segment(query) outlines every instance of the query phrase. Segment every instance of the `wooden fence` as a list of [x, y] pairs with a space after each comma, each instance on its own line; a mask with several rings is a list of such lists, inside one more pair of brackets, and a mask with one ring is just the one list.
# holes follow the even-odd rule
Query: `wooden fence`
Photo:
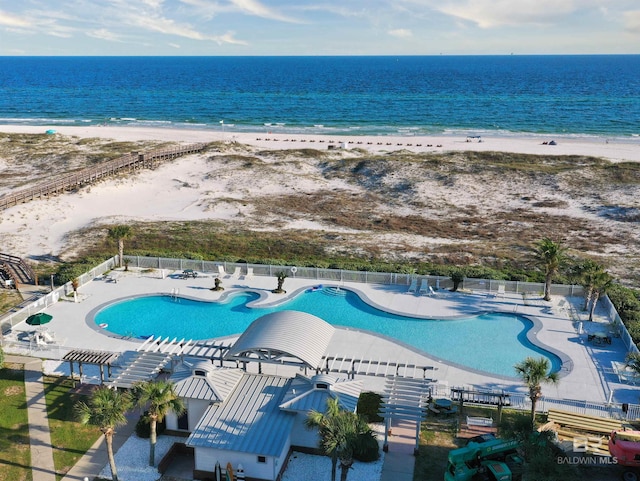
[[205, 148], [206, 144], [199, 143], [190, 145], [155, 151], [147, 153], [131, 153], [110, 161], [104, 162], [98, 165], [86, 168], [78, 172], [64, 175], [58, 179], [42, 183], [30, 188], [0, 196], [0, 211], [15, 205], [61, 192], [75, 189], [83, 185], [95, 182], [104, 177], [112, 175], [125, 169], [151, 168], [156, 161], [169, 160], [185, 155], [200, 152]]

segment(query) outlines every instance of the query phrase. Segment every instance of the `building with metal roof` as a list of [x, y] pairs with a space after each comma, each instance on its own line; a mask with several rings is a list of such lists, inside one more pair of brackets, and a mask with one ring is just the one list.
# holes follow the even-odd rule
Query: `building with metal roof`
[[310, 314], [297, 311], [279, 311], [262, 316], [253, 322], [238, 339], [225, 355], [225, 360], [234, 360], [244, 362], [256, 362], [295, 365], [318, 370], [322, 368], [322, 360], [335, 331], [333, 326], [321, 319]]
[[325, 412], [328, 398], [337, 398], [342, 408], [355, 411], [363, 382], [338, 378], [324, 374], [308, 377], [298, 374], [294, 378], [248, 373], [239, 369], [219, 367], [208, 361], [189, 359], [184, 359], [176, 366], [170, 379], [175, 383], [177, 392], [184, 402], [188, 410], [179, 418], [171, 412], [165, 417], [168, 430], [190, 433], [186, 444], [194, 450], [194, 478], [209, 478], [217, 461], [223, 466], [230, 462], [235, 466], [242, 464], [247, 478], [259, 480], [275, 480], [285, 466], [291, 448], [317, 449], [318, 443], [317, 431], [307, 429], [303, 424], [310, 410]]
[[212, 404], [208, 409], [185, 443], [194, 448], [194, 477], [202, 477], [210, 474], [217, 461], [223, 464], [230, 462], [234, 465], [243, 464], [246, 477], [255, 479], [275, 480], [286, 463], [290, 446], [291, 432], [296, 414], [279, 409], [279, 405], [290, 379], [277, 376], [244, 373], [233, 392], [225, 402]]

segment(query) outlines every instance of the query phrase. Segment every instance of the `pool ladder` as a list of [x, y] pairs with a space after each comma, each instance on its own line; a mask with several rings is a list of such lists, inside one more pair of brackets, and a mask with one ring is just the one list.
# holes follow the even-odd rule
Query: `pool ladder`
[[322, 291], [324, 294], [337, 297], [345, 297], [346, 295], [346, 291], [338, 286], [336, 287], [330, 286], [322, 288]]
[[173, 288], [171, 292], [171, 299], [176, 302], [179, 302], [180, 300], [180, 295], [179, 297], [180, 292], [179, 288]]

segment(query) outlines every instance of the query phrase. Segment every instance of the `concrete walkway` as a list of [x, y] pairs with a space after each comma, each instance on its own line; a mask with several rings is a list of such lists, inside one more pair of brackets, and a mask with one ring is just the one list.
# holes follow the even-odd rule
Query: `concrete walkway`
[[[5, 363], [24, 364], [25, 378], [25, 391], [28, 414], [32, 475], [33, 481], [56, 481], [56, 477], [44, 389], [41, 359], [22, 356], [5, 355]], [[100, 436], [98, 440], [65, 476], [62, 481], [76, 480], [83, 481], [87, 478], [92, 479], [96, 477], [107, 464], [108, 460], [104, 437]], [[140, 413], [136, 410], [127, 415], [128, 421], [127, 425], [120, 427], [114, 439], [114, 453], [120, 448], [133, 432]]]
[[400, 420], [393, 421], [391, 425], [392, 435], [387, 438], [388, 444], [388, 450], [385, 454], [383, 466], [380, 481], [413, 481], [414, 470], [415, 466], [415, 457], [414, 453], [416, 438], [416, 421], [409, 421]]
[[56, 481], [55, 472], [47, 411], [44, 389], [42, 369], [42, 360], [35, 358], [7, 355], [4, 362], [24, 365], [25, 391], [28, 416], [32, 474], [33, 481]]

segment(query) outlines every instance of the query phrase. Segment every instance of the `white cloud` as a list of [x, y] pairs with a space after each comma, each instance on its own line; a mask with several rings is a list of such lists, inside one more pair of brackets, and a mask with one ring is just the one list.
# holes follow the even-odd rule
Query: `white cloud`
[[623, 14], [624, 19], [625, 29], [630, 32], [636, 34], [640, 34], [640, 9], [635, 11], [628, 11]]
[[86, 36], [87, 35], [93, 38], [110, 41], [121, 41], [120, 37], [112, 32], [106, 29], [102, 28], [103, 29], [91, 30], [86, 32]]
[[475, 23], [482, 28], [490, 28], [503, 25], [546, 24], [555, 22], [558, 18], [573, 12], [576, 8], [574, 1], [542, 0], [520, 0], [516, 2], [509, 0], [468, 0], [464, 2], [452, 1], [443, 1], [437, 9], [443, 13]]
[[288, 16], [282, 14], [265, 6], [261, 3], [255, 0], [230, 0], [233, 5], [238, 9], [243, 12], [253, 16], [256, 16], [268, 19], [292, 23], [300, 23], [300, 21]]
[[400, 38], [407, 38], [412, 37], [413, 34], [411, 30], [400, 28], [402, 29], [397, 29], [389, 30], [387, 33], [392, 36]]
[[22, 18], [0, 10], [0, 26], [3, 26], [17, 28], [25, 28], [31, 26], [31, 22], [24, 18]]
[[224, 44], [224, 43], [236, 45], [247, 45], [249, 44], [245, 41], [238, 40], [234, 38], [234, 32], [228, 32], [222, 35], [223, 36], [216, 37], [216, 41], [220, 44]]

